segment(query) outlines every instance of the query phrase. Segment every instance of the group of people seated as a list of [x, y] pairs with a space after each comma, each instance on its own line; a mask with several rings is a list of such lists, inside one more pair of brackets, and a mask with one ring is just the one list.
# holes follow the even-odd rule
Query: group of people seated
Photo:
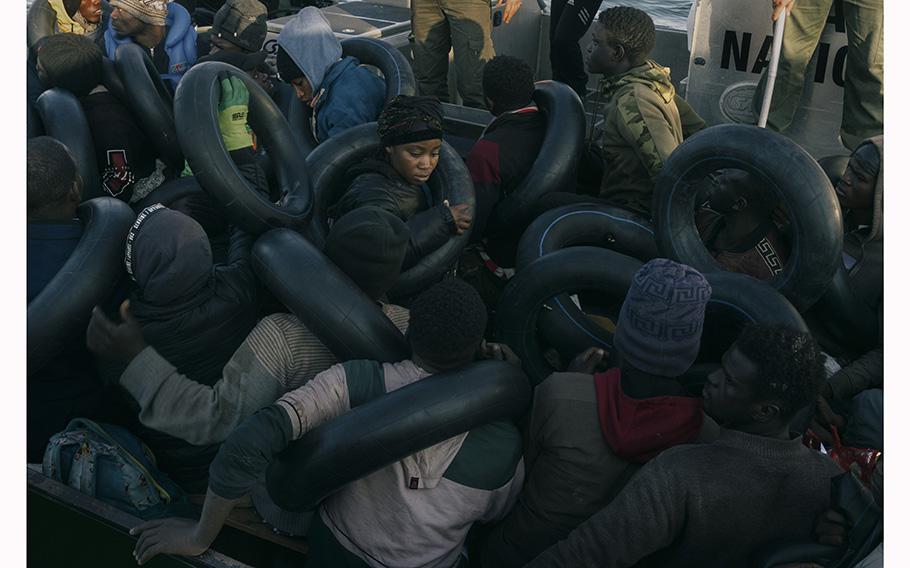
[[[135, 559], [141, 564], [164, 553], [198, 555], [210, 547], [231, 512], [251, 495], [261, 516], [278, 508], [263, 491], [264, 475], [274, 456], [307, 433], [365, 403], [435, 374], [462, 369], [483, 358], [522, 366], [518, 356], [489, 332], [496, 305], [512, 273], [520, 232], [503, 232], [490, 221], [502, 200], [518, 188], [539, 155], [545, 155], [546, 118], [534, 102], [534, 71], [520, 59], [500, 54], [482, 70], [485, 100], [494, 117], [466, 158], [477, 204], [435, 202], [427, 184], [438, 167], [445, 134], [443, 105], [431, 96], [399, 96], [387, 102], [384, 80], [343, 51], [323, 14], [306, 7], [286, 23], [277, 40], [276, 75], [265, 57], [266, 7], [256, 0], [226, 0], [203, 39], [180, 4], [158, 0], [111, 0], [112, 13], [102, 15], [99, 2], [51, 0], [58, 15], [56, 32], [37, 45], [29, 65], [37, 90], [60, 88], [78, 97], [89, 125], [104, 195], [135, 205], [172, 180], [194, 173], [166, 168], [130, 107], [104, 85], [103, 58], [115, 59], [119, 44], [140, 44], [165, 83], [174, 89], [193, 64], [219, 60], [237, 68], [221, 75], [217, 113], [223, 145], [248, 183], [266, 196], [271, 194], [262, 150], [248, 122], [250, 92], [239, 75], [246, 72], [273, 98], [286, 88], [312, 110], [307, 128], [318, 144], [355, 126], [375, 122], [382, 149], [346, 172], [344, 192], [326, 211], [331, 225], [321, 252], [403, 333], [412, 355], [398, 362], [342, 361], [262, 284], [250, 257], [257, 236], [229, 223], [213, 198], [139, 207], [124, 244], [123, 276], [107, 302], [94, 308], [86, 331], [28, 381], [28, 462], [41, 462], [49, 439], [76, 416], [126, 426], [153, 451], [157, 466], [189, 493], [205, 495], [199, 519], [167, 518], [136, 526]], [[699, 354], [711, 285], [695, 268], [659, 257], [646, 262], [634, 276], [616, 319], [613, 350], [590, 347], [535, 388], [531, 405], [518, 425], [501, 420], [473, 428], [343, 486], [304, 520], [290, 513], [274, 515], [276, 529], [306, 537], [310, 566], [734, 566], [776, 538], [842, 540], [849, 526], [831, 527], [831, 480], [845, 471], [830, 457], [803, 444], [803, 434], [810, 430], [827, 444], [882, 450], [883, 351], [881, 325], [867, 352], [842, 350], [819, 329], [811, 334], [774, 325], [750, 325], [735, 333], [717, 368], [694, 386], [687, 377]], [[602, 77], [597, 98], [604, 122], [592, 151], [604, 165], [597, 196], [562, 187], [547, 204], [606, 202], [649, 220], [655, 179], [674, 148], [706, 125], [675, 91], [667, 70], [649, 58], [655, 42], [655, 26], [645, 11], [616, 6], [599, 13], [587, 68]], [[724, 268], [766, 280], [779, 273], [791, 254], [786, 216], [757, 180], [732, 168], [714, 173], [694, 214], [705, 245]], [[27, 141], [28, 302], [38, 298], [79, 244], [84, 229], [78, 210], [85, 188], [69, 149], [56, 139], [41, 135]], [[836, 188], [845, 227], [843, 258], [853, 296], [881, 318], [883, 307], [883, 141], [879, 135], [856, 148]], [[471, 242], [446, 276], [413, 297], [388, 297], [403, 271], [469, 228]], [[879, 459], [868, 484], [880, 505], [883, 461]]]

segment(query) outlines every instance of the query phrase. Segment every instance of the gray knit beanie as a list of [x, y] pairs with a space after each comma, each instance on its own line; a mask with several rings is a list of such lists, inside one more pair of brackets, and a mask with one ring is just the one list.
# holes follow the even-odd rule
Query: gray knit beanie
[[638, 369], [658, 376], [675, 377], [682, 375], [692, 364], [698, 355], [706, 305], [710, 298], [712, 290], [704, 276], [692, 267], [666, 259], [653, 259], [641, 267], [635, 275], [622, 307], [614, 336], [614, 347], [621, 352], [623, 361]]
[[227, 0], [215, 14], [211, 30], [214, 36], [224, 39], [249, 52], [260, 51], [267, 36], [267, 10], [264, 4], [258, 0]]

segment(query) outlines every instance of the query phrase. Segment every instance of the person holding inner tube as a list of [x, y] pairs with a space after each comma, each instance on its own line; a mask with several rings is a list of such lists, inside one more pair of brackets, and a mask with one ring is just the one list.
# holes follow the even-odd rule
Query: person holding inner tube
[[644, 465], [610, 503], [526, 566], [536, 568], [562, 566], [632, 566], [645, 559], [658, 566], [748, 566], [750, 552], [774, 539], [810, 539], [818, 516], [831, 506], [831, 479], [844, 473], [829, 456], [803, 446], [800, 436], [791, 437], [790, 423], [796, 413], [811, 402], [825, 378], [821, 353], [811, 336], [781, 326], [753, 325], [746, 327], [722, 358], [722, 368], [709, 375], [702, 394], [705, 412], [722, 427], [717, 441], [704, 444], [686, 444], [668, 449]]
[[[27, 299], [29, 303], [40, 294], [64, 265], [79, 244], [84, 228], [76, 213], [81, 200], [82, 182], [73, 159], [64, 145], [53, 138], [42, 136], [27, 141]], [[41, 463], [49, 437], [64, 429], [71, 419], [78, 417], [121, 424], [127, 420], [127, 411], [114, 387], [103, 386], [98, 377], [96, 367], [81, 335], [73, 338], [53, 361], [49, 361], [40, 373], [27, 377], [27, 459], [29, 463]]]
[[[454, 566], [464, 562], [462, 548], [472, 523], [497, 520], [512, 506], [523, 479], [520, 434], [513, 424], [495, 421], [425, 449], [347, 485], [324, 500], [307, 535], [307, 566]], [[408, 339], [413, 351], [412, 359], [394, 363], [352, 361], [334, 366], [250, 417], [227, 439], [213, 464], [202, 516], [198, 522], [175, 518], [143, 523], [130, 531], [139, 537], [133, 554], [141, 564], [161, 553], [200, 555], [213, 541], [235, 503], [262, 478], [273, 456], [309, 431], [381, 395], [437, 373], [460, 369], [474, 360], [480, 348], [486, 323], [486, 309], [474, 290], [458, 279], [441, 281], [421, 294], [412, 305]], [[507, 347], [487, 344], [483, 350], [487, 355], [520, 364]]]
[[[839, 427], [847, 445], [883, 449], [883, 300], [883, 136], [877, 136], [864, 141], [852, 154], [846, 170], [835, 188], [844, 216], [845, 233], [843, 258], [850, 288], [855, 299], [878, 316], [878, 336], [875, 340], [876, 347], [854, 359], [830, 377], [822, 389], [813, 430], [824, 438], [829, 426]], [[820, 332], [824, 337], [824, 328]]]
[[603, 349], [590, 348], [574, 359], [567, 372], [553, 374], [536, 387], [526, 440], [527, 482], [515, 507], [487, 537], [480, 551], [481, 566], [523, 566], [610, 502], [640, 467], [670, 446], [715, 440], [719, 428], [710, 418], [705, 419], [701, 399], [689, 397], [677, 378], [687, 371], [699, 353], [706, 307], [712, 291], [710, 285], [696, 269], [667, 259], [653, 259], [641, 267], [635, 275], [621, 309], [616, 328], [612, 363], [606, 371], [594, 372], [608, 360]]
[[714, 189], [707, 202], [695, 212], [695, 223], [706, 248], [722, 267], [730, 271], [746, 274], [760, 280], [768, 280], [782, 271], [789, 257], [789, 244], [774, 222], [772, 214], [778, 206], [770, 191], [763, 187], [754, 176], [742, 170], [727, 168], [716, 174]]
[[[253, 237], [235, 228], [230, 237], [230, 247], [226, 264], [214, 265], [209, 240], [201, 225], [188, 216], [165, 207], [159, 203], [142, 209], [126, 237], [125, 267], [136, 286], [121, 309], [121, 318], [140, 327], [145, 340], [167, 361], [192, 380], [204, 385], [213, 385], [221, 378], [223, 368], [257, 323], [259, 286], [249, 261]], [[209, 465], [217, 450], [217, 445], [193, 445], [153, 428], [141, 428], [137, 433], [152, 449], [158, 460], [158, 465], [187, 491], [194, 492], [204, 487]], [[102, 349], [93, 349], [102, 356], [113, 356], [106, 380], [113, 383], [130, 359], [116, 360], [118, 353]], [[104, 321], [100, 308], [95, 308], [88, 334], [93, 335], [93, 327]]]
[[376, 206], [392, 213], [407, 223], [410, 234], [408, 249], [402, 269], [407, 269], [429, 253], [440, 247], [454, 234], [461, 234], [470, 227], [472, 221], [469, 204], [433, 203], [427, 182], [438, 164], [443, 134], [443, 111], [439, 101], [431, 97], [413, 97], [402, 95], [389, 102], [379, 116], [377, 127], [383, 148], [378, 155], [351, 169], [349, 176], [348, 189], [328, 211], [329, 217], [336, 219], [359, 207]]
[[136, 43], [146, 51], [165, 83], [174, 89], [182, 76], [196, 62], [196, 31], [192, 24], [190, 15], [184, 7], [177, 3], [163, 0], [111, 0], [112, 11], [109, 24], [103, 38], [107, 57], [115, 61], [117, 47], [126, 43]]
[[38, 72], [45, 84], [70, 91], [77, 97], [85, 113], [94, 145], [94, 152], [104, 191], [111, 196], [130, 203], [140, 200], [165, 181], [163, 162], [157, 160], [153, 146], [125, 104], [102, 84], [102, 50], [87, 37], [67, 33], [53, 36], [47, 39], [38, 55]]
[[307, 126], [318, 143], [349, 128], [376, 120], [385, 103], [385, 86], [382, 79], [360, 65], [357, 59], [350, 56], [342, 57], [342, 48], [324, 15], [317, 8], [310, 6], [299, 11], [282, 29], [277, 40], [278, 45], [276, 62], [280, 79], [292, 85], [298, 98], [312, 109], [311, 123]]
[[655, 44], [655, 27], [648, 14], [635, 8], [620, 6], [602, 11], [594, 28], [592, 47], [589, 51], [588, 68], [590, 72], [604, 75], [598, 86], [599, 97], [595, 107], [595, 120], [600, 97], [604, 100], [601, 147], [604, 163], [604, 175], [601, 186], [600, 198], [650, 218], [654, 181], [665, 160], [682, 141], [705, 126], [704, 122], [685, 100], [678, 96], [670, 79], [669, 70], [648, 58]]
[[[261, 319], [227, 362], [219, 379], [210, 385], [188, 376], [142, 338], [142, 329], [135, 320], [115, 325], [99, 312], [94, 315], [89, 337], [90, 345], [109, 357], [122, 359], [129, 364], [118, 381], [139, 403], [141, 423], [198, 445], [222, 442], [242, 421], [259, 409], [272, 403], [285, 393], [302, 386], [339, 361], [296, 316], [285, 313], [273, 314]], [[323, 252], [373, 300], [379, 304], [383, 312], [403, 333], [407, 330], [409, 313], [406, 308], [384, 302], [384, 296], [398, 278], [407, 243], [407, 229], [403, 222], [390, 213], [374, 207], [364, 207], [345, 215], [331, 228]], [[131, 341], [113, 341], [112, 337], [125, 337]]]

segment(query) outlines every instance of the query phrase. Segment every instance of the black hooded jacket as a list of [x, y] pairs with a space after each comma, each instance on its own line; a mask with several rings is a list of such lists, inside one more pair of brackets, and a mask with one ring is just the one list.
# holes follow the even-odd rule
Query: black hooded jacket
[[422, 258], [442, 246], [457, 231], [449, 208], [442, 204], [432, 204], [429, 190], [410, 184], [401, 177], [388, 161], [380, 159], [370, 159], [352, 169], [349, 176], [348, 189], [338, 202], [329, 209], [329, 216], [336, 220], [356, 207], [375, 206], [390, 212], [406, 222], [410, 233], [408, 247], [402, 269], [406, 269], [414, 265]]

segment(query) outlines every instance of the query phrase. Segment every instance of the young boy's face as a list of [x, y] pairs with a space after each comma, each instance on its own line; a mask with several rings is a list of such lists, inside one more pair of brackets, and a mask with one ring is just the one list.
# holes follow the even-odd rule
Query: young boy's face
[[605, 25], [598, 22], [594, 26], [592, 46], [589, 49], [589, 54], [586, 62], [588, 71], [593, 74], [602, 74], [608, 76], [614, 75], [625, 70], [622, 64], [624, 57], [619, 57], [617, 46], [619, 44], [610, 35], [607, 30]]

